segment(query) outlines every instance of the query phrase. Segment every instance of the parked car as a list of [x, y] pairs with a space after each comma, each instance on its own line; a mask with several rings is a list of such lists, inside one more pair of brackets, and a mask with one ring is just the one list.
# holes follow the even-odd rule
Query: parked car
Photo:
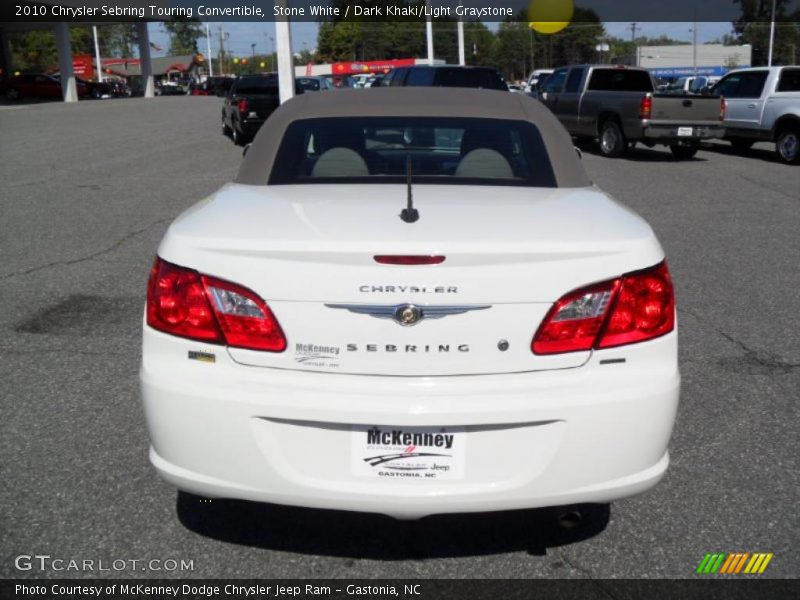
[[[264, 75], [243, 75], [234, 81], [222, 106], [222, 134], [231, 136], [234, 144], [243, 145], [252, 140], [265, 121], [280, 104], [280, 96], [277, 73], [269, 73]], [[321, 90], [334, 90], [332, 82], [324, 77], [296, 77], [294, 93], [298, 96], [314, 89], [318, 85]]]
[[372, 74], [368, 73], [360, 73], [352, 76], [352, 78], [354, 83], [353, 87], [359, 88], [363, 88], [367, 86], [368, 81], [372, 78]]
[[537, 69], [532, 71], [527, 81], [525, 88], [525, 92], [529, 94], [535, 94], [538, 90], [540, 84], [543, 84], [546, 79], [553, 73], [553, 69]]
[[162, 96], [187, 95], [190, 91], [190, 81], [181, 79], [160, 79], [155, 81], [155, 94]]
[[420, 65], [408, 67], [398, 67], [389, 72], [380, 83], [381, 86], [421, 86], [481, 88], [493, 90], [508, 91], [508, 86], [500, 73], [495, 69], [487, 67], [465, 67], [449, 65]]
[[380, 87], [381, 83], [385, 76], [383, 73], [379, 73], [372, 76], [368, 81], [365, 87]]
[[610, 501], [647, 490], [663, 478], [669, 462], [668, 445], [678, 405], [679, 385], [674, 290], [661, 245], [646, 222], [593, 185], [562, 126], [540, 103], [521, 95], [474, 89], [380, 88], [307, 95], [281, 105], [255, 139], [234, 181], [182, 214], [170, 225], [159, 247], [148, 284], [140, 379], [153, 467], [170, 483], [192, 494], [311, 507], [383, 513], [400, 518]]
[[114, 85], [107, 81], [92, 81], [76, 78], [77, 82], [82, 85], [87, 89], [87, 96], [94, 99], [108, 99], [114, 97]]
[[197, 96], [205, 96], [214, 95], [215, 91], [212, 86], [208, 80], [200, 82], [192, 82], [189, 87], [189, 91], [190, 95]]
[[789, 164], [800, 164], [800, 66], [768, 67], [737, 70], [728, 74], [717, 83], [712, 91], [726, 98], [727, 107], [725, 119], [726, 131], [725, 137], [736, 149], [745, 150], [758, 141], [774, 142], [777, 156], [782, 161]]
[[645, 69], [633, 68], [617, 65], [579, 65], [557, 69], [545, 83], [540, 99], [551, 109], [570, 134], [578, 138], [599, 139], [602, 154], [609, 157], [622, 157], [631, 143], [640, 142], [650, 147], [657, 144], [668, 145], [676, 159], [689, 159], [696, 154], [701, 140], [723, 137], [724, 102], [719, 97], [705, 96], [682, 97], [655, 93], [651, 76]]
[[104, 81], [110, 86], [112, 97], [116, 98], [123, 97], [132, 97], [132, 91], [125, 80], [121, 78], [108, 78]]
[[[2, 93], [8, 100], [16, 101], [26, 98], [62, 98], [63, 94], [60, 80], [55, 76], [38, 73], [23, 73], [7, 78], [2, 85]], [[76, 90], [79, 98], [92, 97], [89, 87], [80, 80], [76, 79]]]
[[226, 96], [232, 85], [235, 80], [234, 78], [225, 76], [216, 76], [207, 78], [206, 82], [209, 89], [213, 90], [214, 95], [221, 97]]
[[542, 91], [548, 79], [551, 77], [552, 73], [541, 73], [536, 81], [529, 89], [530, 90], [525, 93], [529, 96], [535, 99], [539, 99], [541, 91]]
[[[265, 121], [280, 104], [278, 77], [276, 72], [264, 75], [251, 75], [241, 76], [235, 79], [223, 103], [221, 117], [223, 135], [230, 135], [235, 144], [244, 145], [252, 139]], [[298, 96], [306, 91], [297, 79], [295, 85], [295, 92]]]
[[303, 77], [295, 77], [296, 85], [302, 88], [303, 92], [310, 91], [324, 91], [333, 90], [334, 87], [329, 78], [321, 76], [305, 76]]
[[703, 93], [708, 87], [709, 81], [707, 77], [703, 76], [691, 76], [689, 77], [681, 77], [670, 83], [663, 88], [662, 92], [668, 94], [673, 94], [682, 95]]

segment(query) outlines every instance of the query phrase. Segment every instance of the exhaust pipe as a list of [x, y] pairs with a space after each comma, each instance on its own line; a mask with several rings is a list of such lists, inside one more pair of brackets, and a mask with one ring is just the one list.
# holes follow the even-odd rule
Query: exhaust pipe
[[558, 520], [559, 526], [565, 529], [573, 529], [577, 527], [581, 524], [582, 518], [581, 512], [576, 508], [572, 508], [561, 512], [558, 516]]

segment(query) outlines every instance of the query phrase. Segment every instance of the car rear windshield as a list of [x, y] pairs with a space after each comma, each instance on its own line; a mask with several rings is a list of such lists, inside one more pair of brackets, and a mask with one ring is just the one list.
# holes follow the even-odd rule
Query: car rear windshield
[[588, 87], [589, 90], [602, 91], [652, 92], [653, 88], [652, 81], [649, 74], [645, 71], [622, 69], [594, 69], [592, 73]]
[[288, 127], [281, 142], [269, 179], [269, 185], [337, 183], [405, 183], [409, 162], [414, 182], [437, 184], [556, 187], [555, 176], [538, 128], [530, 122], [476, 118], [381, 117], [342, 117], [298, 120]]
[[235, 84], [235, 93], [241, 95], [278, 94], [278, 82], [277, 77], [250, 77], [237, 80]]

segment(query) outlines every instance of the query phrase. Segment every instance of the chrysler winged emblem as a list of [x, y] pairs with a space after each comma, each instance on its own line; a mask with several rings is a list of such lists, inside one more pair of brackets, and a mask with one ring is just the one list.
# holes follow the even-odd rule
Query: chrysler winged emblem
[[366, 315], [383, 319], [391, 319], [403, 326], [412, 326], [425, 319], [438, 319], [446, 316], [462, 314], [467, 312], [491, 308], [491, 305], [428, 305], [422, 306], [411, 304], [389, 305], [355, 304], [325, 304], [329, 308], [346, 310], [353, 313]]

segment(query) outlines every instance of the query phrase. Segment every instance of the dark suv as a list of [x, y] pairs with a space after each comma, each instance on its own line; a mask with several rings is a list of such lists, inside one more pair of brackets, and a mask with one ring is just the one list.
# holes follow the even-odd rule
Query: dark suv
[[502, 76], [497, 70], [487, 67], [466, 67], [446, 65], [438, 66], [430, 66], [423, 65], [410, 67], [398, 67], [389, 72], [380, 83], [381, 86], [430, 86], [480, 88], [494, 90], [508, 91], [508, 87]]

